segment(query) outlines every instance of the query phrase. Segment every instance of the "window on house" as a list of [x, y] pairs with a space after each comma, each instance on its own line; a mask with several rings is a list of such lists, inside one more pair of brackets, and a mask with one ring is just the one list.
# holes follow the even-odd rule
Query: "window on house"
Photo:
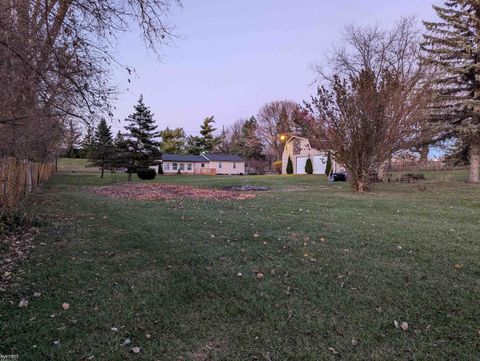
[[163, 163], [163, 169], [165, 170], [169, 170], [170, 168], [170, 163]]
[[201, 168], [205, 168], [205, 163], [201, 163]]
[[218, 168], [222, 168], [222, 162], [219, 162], [218, 164]]
[[172, 163], [172, 168], [175, 172], [177, 169], [178, 164], [176, 163]]
[[233, 162], [233, 169], [236, 169], [236, 162]]
[[192, 169], [192, 165], [193, 164], [189, 163], [187, 165], [187, 170], [191, 171]]
[[185, 168], [185, 167], [184, 163], [180, 163], [180, 169], [182, 172]]

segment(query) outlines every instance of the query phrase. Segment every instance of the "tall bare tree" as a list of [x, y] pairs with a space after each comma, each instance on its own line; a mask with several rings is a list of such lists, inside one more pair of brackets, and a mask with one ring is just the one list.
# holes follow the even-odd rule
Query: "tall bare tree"
[[[110, 85], [110, 66], [115, 60], [113, 56], [113, 41], [118, 33], [128, 30], [135, 22], [141, 30], [147, 46], [158, 52], [163, 44], [172, 36], [172, 30], [166, 21], [173, 0], [61, 0], [55, 1], [33, 0], [0, 0], [0, 82], [10, 86], [0, 88], [0, 155], [8, 154], [31, 158], [48, 158], [56, 144], [60, 144], [65, 126], [72, 119], [88, 122], [110, 112], [109, 102], [114, 95], [114, 89]], [[45, 136], [39, 141], [36, 136], [39, 128]]]
[[300, 117], [301, 107], [298, 103], [288, 100], [284, 100], [282, 101], [275, 101], [265, 104], [259, 111], [256, 117], [258, 124], [258, 133], [264, 144], [266, 154], [273, 154], [275, 156], [275, 160], [281, 160], [283, 151], [285, 144], [285, 139], [294, 134], [295, 134], [296, 119]]
[[368, 189], [369, 173], [378, 171], [393, 154], [404, 149], [411, 149], [420, 144], [427, 144], [431, 134], [426, 110], [431, 98], [431, 87], [428, 77], [431, 70], [420, 63], [420, 47], [419, 36], [412, 19], [402, 19], [392, 30], [385, 30], [378, 26], [370, 27], [348, 26], [344, 33], [344, 42], [329, 56], [326, 68], [316, 68], [323, 85], [318, 89], [318, 93], [307, 106], [311, 116], [302, 118], [301, 122], [315, 128], [312, 134], [318, 136], [332, 152], [338, 162], [343, 163], [349, 171], [354, 189], [360, 192]]

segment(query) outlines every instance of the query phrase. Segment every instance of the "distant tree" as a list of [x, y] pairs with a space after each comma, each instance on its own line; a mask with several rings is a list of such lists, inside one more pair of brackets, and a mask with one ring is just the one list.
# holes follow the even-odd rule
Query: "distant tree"
[[94, 136], [95, 136], [93, 127], [89, 125], [86, 130], [86, 133], [83, 138], [81, 144], [81, 154], [82, 158], [89, 159], [91, 158], [93, 149], [94, 147]]
[[329, 150], [327, 157], [327, 159], [325, 173], [329, 177], [332, 171], [332, 163], [331, 154]]
[[213, 133], [218, 130], [212, 126], [215, 122], [213, 115], [209, 117], [205, 118], [201, 126], [200, 135], [201, 133], [200, 142], [201, 147], [204, 152], [209, 152], [213, 151], [219, 140]]
[[293, 174], [293, 164], [291, 159], [289, 155], [286, 169], [286, 173], [289, 174]]
[[190, 136], [187, 138], [186, 145], [186, 153], [191, 154], [197, 155], [201, 154], [204, 150], [202, 138], [198, 136]]
[[240, 148], [238, 153], [245, 159], [247, 164], [246, 163], [248, 169], [251, 161], [256, 160], [264, 160], [265, 156], [263, 152], [263, 147], [262, 142], [258, 134], [258, 123], [254, 116], [244, 122], [241, 129], [241, 139], [239, 140], [239, 144], [237, 144]]
[[128, 142], [122, 133], [119, 130], [114, 140], [114, 154], [112, 158], [112, 167], [115, 169], [120, 168], [124, 168], [128, 170], [131, 164], [132, 160], [132, 155], [129, 150]]
[[215, 152], [224, 153], [233, 153], [232, 148], [233, 145], [231, 141], [229, 129], [227, 129], [224, 127], [222, 127], [222, 131], [220, 135], [217, 139], [218, 139], [216, 146], [214, 150]]
[[433, 119], [443, 125], [445, 136], [454, 136], [462, 139], [463, 144], [468, 145], [470, 162], [469, 182], [476, 183], [480, 181], [479, 175], [480, 163], [480, 20], [480, 2], [476, 0], [447, 0], [443, 6], [433, 6], [440, 20], [436, 22], [423, 22], [428, 32], [424, 36], [424, 49], [429, 55], [425, 60], [440, 70], [436, 72], [436, 89], [438, 93], [433, 109]]
[[128, 180], [131, 181], [131, 174], [136, 172], [137, 169], [142, 168], [148, 168], [161, 154], [159, 150], [159, 143], [156, 139], [160, 134], [156, 131], [157, 127], [153, 118], [153, 115], [148, 107], [143, 103], [143, 96], [140, 96], [137, 105], [134, 106], [135, 112], [130, 115], [126, 120], [129, 124], [125, 127], [127, 131], [125, 135], [127, 141], [130, 158], [130, 163], [128, 169]]
[[186, 138], [185, 131], [181, 128], [169, 129], [168, 127], [164, 130], [160, 131], [161, 142], [160, 145], [160, 151], [163, 153], [168, 153], [181, 154], [185, 153], [186, 142]]
[[309, 156], [308, 158], [305, 165], [305, 170], [306, 174], [313, 174], [313, 165], [311, 160]]
[[94, 137], [92, 148], [90, 155], [90, 160], [93, 166], [100, 168], [101, 172], [101, 178], [103, 178], [105, 169], [110, 169], [113, 167], [114, 147], [113, 140], [110, 127], [108, 125], [105, 119], [102, 119], [99, 123], [96, 130]]
[[296, 133], [295, 125], [296, 123], [296, 118], [300, 116], [301, 112], [301, 108], [300, 105], [292, 101], [286, 100], [281, 101], [275, 101], [265, 104], [259, 111], [256, 118], [258, 122], [258, 134], [263, 144], [266, 153], [273, 153], [276, 161], [282, 159], [282, 155], [286, 141], [282, 141], [280, 137], [283, 135], [287, 138]]

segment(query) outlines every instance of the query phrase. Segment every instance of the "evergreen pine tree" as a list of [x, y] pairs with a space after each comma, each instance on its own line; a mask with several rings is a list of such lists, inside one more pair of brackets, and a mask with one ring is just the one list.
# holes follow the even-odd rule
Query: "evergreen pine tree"
[[94, 134], [93, 127], [89, 125], [88, 125], [86, 134], [85, 135], [81, 143], [82, 151], [82, 157], [87, 159], [91, 159], [92, 153], [92, 151], [94, 147]]
[[212, 124], [215, 123], [214, 117], [212, 116], [204, 119], [203, 123], [200, 130], [201, 138], [200, 144], [204, 152], [210, 152], [214, 149], [218, 142], [218, 138], [214, 137], [213, 132], [216, 131]]
[[293, 174], [293, 164], [291, 159], [289, 155], [286, 169], [286, 173], [289, 174]]
[[204, 150], [202, 138], [198, 136], [190, 136], [187, 138], [186, 145], [186, 153], [191, 154], [197, 155], [201, 154]]
[[164, 174], [162, 162], [159, 162], [158, 169], [158, 174], [162, 175]]
[[326, 166], [325, 170], [325, 174], [329, 177], [332, 171], [332, 163], [331, 154], [332, 153], [328, 152]]
[[129, 124], [125, 127], [128, 132], [129, 133], [125, 134], [128, 146], [128, 150], [130, 154], [130, 163], [128, 169], [128, 180], [131, 180], [131, 174], [142, 168], [147, 168], [154, 160], [159, 158], [161, 154], [159, 150], [159, 144], [156, 140], [159, 134], [156, 130], [157, 127], [153, 119], [153, 115], [148, 107], [143, 103], [143, 96], [140, 96], [137, 105], [134, 106], [135, 112], [129, 116], [126, 120]]
[[306, 174], [313, 174], [313, 165], [311, 160], [310, 157], [309, 157], [306, 162], [305, 166], [305, 170]]
[[258, 134], [258, 124], [256, 118], [252, 116], [252, 117], [244, 122], [241, 129], [241, 136], [236, 145], [237, 153], [243, 157], [246, 161], [246, 170], [250, 169], [250, 165], [252, 160], [264, 160], [265, 156], [263, 152], [263, 145], [261, 140]]
[[106, 120], [102, 119], [99, 123], [94, 136], [92, 147], [90, 154], [90, 160], [93, 165], [100, 168], [101, 172], [101, 178], [104, 178], [104, 169], [111, 169], [113, 165], [114, 147], [111, 131], [110, 127], [107, 124]]
[[161, 153], [168, 153], [181, 154], [185, 153], [185, 145], [186, 137], [184, 129], [180, 128], [171, 129], [167, 128], [159, 133], [162, 139], [160, 146]]
[[112, 168], [124, 168], [128, 169], [131, 163], [131, 155], [128, 147], [128, 143], [123, 134], [119, 130], [114, 140], [114, 154], [112, 158]]
[[434, 119], [440, 121], [445, 125], [446, 135], [453, 135], [463, 138], [464, 142], [468, 144], [470, 151], [470, 167], [469, 182], [479, 182], [480, 144], [480, 7], [479, 0], [446, 0], [444, 6], [432, 6], [441, 20], [437, 22], [423, 22], [428, 32], [424, 37], [423, 47], [429, 56], [426, 60], [438, 69], [436, 82], [439, 93], [433, 112]]

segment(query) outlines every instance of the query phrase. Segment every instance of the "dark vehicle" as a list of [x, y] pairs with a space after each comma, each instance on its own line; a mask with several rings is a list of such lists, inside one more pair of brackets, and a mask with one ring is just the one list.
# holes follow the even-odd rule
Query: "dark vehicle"
[[334, 173], [329, 177], [329, 181], [332, 182], [346, 182], [347, 180], [347, 176], [346, 172], [336, 172], [338, 173]]

